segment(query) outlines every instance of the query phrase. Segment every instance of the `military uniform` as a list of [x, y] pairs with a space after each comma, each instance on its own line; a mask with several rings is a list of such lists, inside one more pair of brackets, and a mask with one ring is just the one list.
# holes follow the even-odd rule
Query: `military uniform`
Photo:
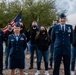
[[10, 54], [10, 68], [12, 69], [19, 68], [23, 69], [24, 67], [24, 60], [25, 54], [24, 56], [24, 51], [26, 47], [26, 39], [25, 35], [21, 34], [18, 36], [18, 41], [16, 40], [16, 36], [17, 35], [13, 34], [9, 36], [8, 41], [8, 48], [10, 51], [9, 56]]
[[[25, 65], [24, 64], [25, 56], [24, 51], [27, 45], [26, 38], [24, 34], [18, 34], [18, 35], [14, 33], [14, 34], [9, 35], [8, 40], [8, 46], [10, 58], [10, 69], [16, 69], [14, 68], [24, 69]], [[16, 27], [20, 27], [20, 24], [18, 23], [16, 23]]]
[[64, 67], [65, 71], [65, 75], [70, 75], [70, 65], [71, 51], [71, 44], [73, 40], [73, 30], [71, 25], [69, 25], [65, 24], [65, 27], [63, 32], [61, 26], [62, 25], [59, 25], [55, 26], [52, 30], [51, 36], [52, 40], [54, 43], [54, 70], [53, 75], [59, 75], [59, 69], [62, 57], [63, 57]]
[[53, 27], [51, 35], [52, 42], [54, 43], [54, 68], [53, 75], [59, 75], [59, 72], [60, 64], [63, 56], [64, 69], [65, 75], [70, 75], [70, 65], [71, 51], [71, 45], [73, 41], [73, 29], [71, 25], [65, 24], [66, 18], [65, 14], [62, 13], [60, 16], [60, 20], [59, 18], [60, 24], [54, 27]]
[[3, 42], [4, 38], [4, 34], [0, 29], [0, 74], [3, 75], [2, 73], [3, 67]]

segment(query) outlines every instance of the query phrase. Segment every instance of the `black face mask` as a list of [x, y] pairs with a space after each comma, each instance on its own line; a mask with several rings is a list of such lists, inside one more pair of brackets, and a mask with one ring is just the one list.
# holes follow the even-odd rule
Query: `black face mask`
[[47, 32], [44, 30], [40, 30], [41, 35], [42, 34]]
[[22, 24], [20, 27], [23, 28]]

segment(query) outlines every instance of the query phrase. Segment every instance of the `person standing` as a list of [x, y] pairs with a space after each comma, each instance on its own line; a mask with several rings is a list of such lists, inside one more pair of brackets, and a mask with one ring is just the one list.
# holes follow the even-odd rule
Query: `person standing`
[[4, 35], [3, 31], [0, 30], [0, 75], [3, 75], [2, 70], [3, 72], [3, 47]]
[[[30, 43], [32, 44], [30, 45], [30, 66], [29, 69], [33, 69], [33, 58], [34, 58], [34, 51], [37, 50], [36, 41], [35, 41], [35, 37], [38, 31], [38, 28], [36, 27], [37, 26], [37, 22], [35, 21], [32, 22], [32, 26], [29, 32], [29, 36], [30, 36]], [[37, 54], [37, 53], [36, 53]], [[36, 56], [37, 56], [37, 55]]]
[[13, 34], [13, 32], [12, 28], [10, 24], [8, 24], [8, 29], [6, 33], [5, 34], [5, 38], [4, 36], [5, 42], [5, 46], [6, 44], [5, 51], [5, 69], [9, 68], [8, 67], [8, 61], [9, 53], [8, 55], [9, 52], [7, 43], [8, 39], [8, 36], [11, 34]]
[[71, 75], [75, 75], [75, 71], [74, 73], [75, 69], [75, 65], [76, 55], [76, 27], [75, 25], [74, 32], [74, 39], [72, 45], [72, 49], [71, 62]]
[[[55, 44], [51, 43], [50, 48], [50, 67], [52, 70], [52, 65], [54, 57], [54, 45]], [[57, 20], [53, 20], [53, 24], [52, 24], [51, 28], [50, 28], [48, 33], [49, 33], [51, 39], [51, 32], [53, 27], [57, 25]]]
[[37, 51], [37, 57], [38, 55], [37, 60], [37, 73], [36, 71], [35, 75], [39, 75], [40, 73], [40, 68], [42, 56], [43, 56], [45, 65], [45, 75], [49, 75], [48, 68], [48, 49], [51, 42], [49, 34], [48, 34], [46, 29], [43, 25], [42, 27], [41, 25], [39, 33], [36, 35], [36, 39]]
[[[21, 28], [20, 32], [21, 34], [25, 34], [27, 43], [28, 43], [29, 39], [29, 36], [25, 26], [23, 22], [20, 20], [19, 24], [20, 22], [20, 28]], [[25, 51], [25, 60], [24, 65], [25, 63], [24, 74], [28, 74], [25, 72], [26, 70], [26, 50]], [[27, 49], [29, 48], [25, 48]]]
[[70, 75], [70, 66], [71, 52], [71, 45], [73, 41], [73, 29], [71, 25], [67, 24], [66, 23], [66, 17], [64, 13], [63, 12], [60, 16], [59, 20], [60, 22], [60, 24], [54, 27], [53, 27], [51, 35], [52, 42], [54, 43], [54, 66], [53, 75], [59, 75], [59, 71], [62, 58], [63, 56], [64, 70], [65, 75]]
[[19, 68], [20, 74], [20, 75], [24, 75], [24, 70], [23, 70], [25, 67], [24, 63], [25, 59], [25, 55], [24, 52], [26, 48], [27, 44], [25, 35], [24, 34], [20, 34], [20, 29], [21, 31], [20, 27], [20, 23], [18, 22], [16, 22], [14, 28], [14, 34], [10, 35], [9, 34], [8, 41], [8, 46], [10, 59], [10, 63], [11, 75], [14, 75], [16, 67], [17, 68]]

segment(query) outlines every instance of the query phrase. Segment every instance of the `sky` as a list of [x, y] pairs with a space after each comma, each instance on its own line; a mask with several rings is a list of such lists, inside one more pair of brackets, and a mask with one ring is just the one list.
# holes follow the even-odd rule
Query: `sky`
[[62, 9], [66, 9], [67, 11], [66, 16], [67, 14], [67, 22], [73, 25], [73, 26], [76, 25], [76, 0], [56, 0], [56, 5], [58, 9], [59, 12], [61, 8]]

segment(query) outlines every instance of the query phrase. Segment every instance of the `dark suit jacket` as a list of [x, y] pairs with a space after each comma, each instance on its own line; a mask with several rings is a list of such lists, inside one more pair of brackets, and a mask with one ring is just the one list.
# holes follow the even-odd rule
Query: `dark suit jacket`
[[61, 54], [71, 56], [71, 44], [73, 41], [73, 30], [71, 25], [65, 24], [65, 29], [64, 33], [61, 29], [61, 25], [54, 26], [51, 33], [51, 39], [54, 44], [55, 55], [56, 54]]
[[26, 38], [24, 34], [20, 34], [19, 37], [18, 41], [16, 41], [16, 38], [14, 34], [10, 35], [9, 34], [8, 43], [9, 54], [11, 58], [19, 59], [23, 59], [25, 55], [24, 56], [24, 51], [27, 45]]

